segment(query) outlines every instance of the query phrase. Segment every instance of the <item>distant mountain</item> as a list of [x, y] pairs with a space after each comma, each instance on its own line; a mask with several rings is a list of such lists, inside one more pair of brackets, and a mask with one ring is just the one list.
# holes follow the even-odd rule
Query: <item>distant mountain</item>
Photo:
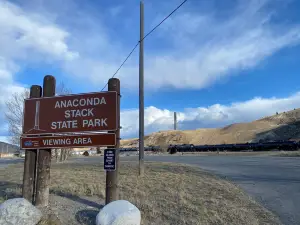
[[14, 153], [19, 150], [19, 147], [18, 146], [3, 142], [0, 141], [0, 153]]
[[[270, 116], [247, 123], [237, 123], [221, 128], [186, 130], [183, 131], [179, 130], [161, 131], [153, 133], [145, 137], [145, 146], [154, 145], [162, 146], [172, 144], [197, 144], [201, 145], [210, 144], [224, 144], [237, 143], [254, 142], [280, 140], [300, 140], [300, 109], [295, 109], [290, 111]], [[136, 137], [135, 139], [121, 140], [121, 147], [138, 147], [138, 140]]]

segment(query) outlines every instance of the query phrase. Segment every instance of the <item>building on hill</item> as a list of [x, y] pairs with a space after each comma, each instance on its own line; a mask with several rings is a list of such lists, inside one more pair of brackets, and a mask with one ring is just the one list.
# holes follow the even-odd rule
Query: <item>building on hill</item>
[[2, 142], [0, 142], [0, 153], [5, 154], [3, 153], [9, 154], [13, 154], [20, 150], [18, 146], [12, 145], [8, 143]]

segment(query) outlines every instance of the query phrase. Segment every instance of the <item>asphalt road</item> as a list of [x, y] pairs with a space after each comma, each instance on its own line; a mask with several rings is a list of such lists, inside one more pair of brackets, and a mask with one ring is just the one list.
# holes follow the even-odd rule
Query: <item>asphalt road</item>
[[[234, 182], [244, 189], [247, 193], [279, 217], [283, 224], [290, 225], [300, 225], [300, 158], [284, 157], [254, 156], [145, 156], [145, 160], [148, 161], [174, 162], [190, 164], [198, 166], [205, 170], [212, 172], [219, 176], [224, 177]], [[89, 163], [94, 162], [98, 162], [104, 160], [97, 157], [86, 157], [75, 160]], [[122, 160], [139, 160], [135, 155], [131, 157], [121, 157]]]
[[[222, 177], [226, 177], [237, 184], [264, 206], [278, 216], [282, 223], [288, 225], [300, 225], [300, 158], [284, 157], [254, 156], [145, 156], [145, 161], [178, 162], [198, 166], [205, 170], [212, 172]], [[69, 162], [80, 163], [92, 163], [103, 162], [103, 157], [81, 157], [79, 158], [70, 158]], [[12, 163], [21, 163], [23, 159], [10, 160], [0, 159], [0, 168], [4, 167]], [[130, 157], [121, 157], [121, 160], [132, 161], [139, 161], [135, 155]]]
[[3, 168], [7, 167], [9, 165], [20, 163], [24, 161], [24, 158], [0, 158], [0, 169]]

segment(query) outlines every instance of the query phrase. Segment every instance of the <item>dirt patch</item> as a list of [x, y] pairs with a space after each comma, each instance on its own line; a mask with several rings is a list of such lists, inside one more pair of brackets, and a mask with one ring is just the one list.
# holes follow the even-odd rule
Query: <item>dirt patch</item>
[[[218, 224], [249, 224], [253, 225], [264, 224], [280, 224], [276, 218], [244, 193], [238, 186], [203, 171], [196, 167], [169, 163], [146, 163], [146, 173], [143, 179], [138, 178], [138, 164], [133, 162], [122, 162], [120, 169], [119, 179], [120, 183], [120, 199], [128, 200], [137, 206], [142, 212], [142, 225], [173, 224], [183, 225]], [[53, 221], [53, 224], [94, 224], [96, 215], [103, 205], [105, 193], [105, 174], [102, 163], [89, 165], [64, 163], [51, 165], [51, 194], [49, 207], [42, 209], [46, 217], [40, 224], [51, 224], [46, 222]], [[1, 195], [4, 200], [9, 193], [20, 194], [20, 184], [22, 180], [23, 165], [14, 165], [0, 171], [1, 181]]]

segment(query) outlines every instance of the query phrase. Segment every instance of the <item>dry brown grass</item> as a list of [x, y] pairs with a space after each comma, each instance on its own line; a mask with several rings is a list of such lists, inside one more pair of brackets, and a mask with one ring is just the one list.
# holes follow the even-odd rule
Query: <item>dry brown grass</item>
[[[123, 162], [120, 168], [119, 180], [120, 182], [120, 199], [128, 200], [137, 206], [142, 211], [142, 225], [160, 225], [177, 224], [175, 225], [229, 224], [234, 225], [249, 224], [253, 225], [260, 224], [280, 224], [275, 217], [248, 197], [240, 188], [225, 180], [222, 180], [195, 167], [177, 164], [165, 163], [146, 163], [146, 174], [142, 179], [138, 177], [138, 164], [135, 163]], [[104, 199], [105, 191], [105, 175], [102, 164], [92, 165], [66, 164], [53, 164], [51, 170], [51, 191], [55, 193], [60, 193], [72, 194], [78, 196], [91, 196], [97, 199]], [[0, 170], [0, 175], [3, 181], [10, 183], [21, 183], [22, 173], [22, 165], [19, 165]]]

